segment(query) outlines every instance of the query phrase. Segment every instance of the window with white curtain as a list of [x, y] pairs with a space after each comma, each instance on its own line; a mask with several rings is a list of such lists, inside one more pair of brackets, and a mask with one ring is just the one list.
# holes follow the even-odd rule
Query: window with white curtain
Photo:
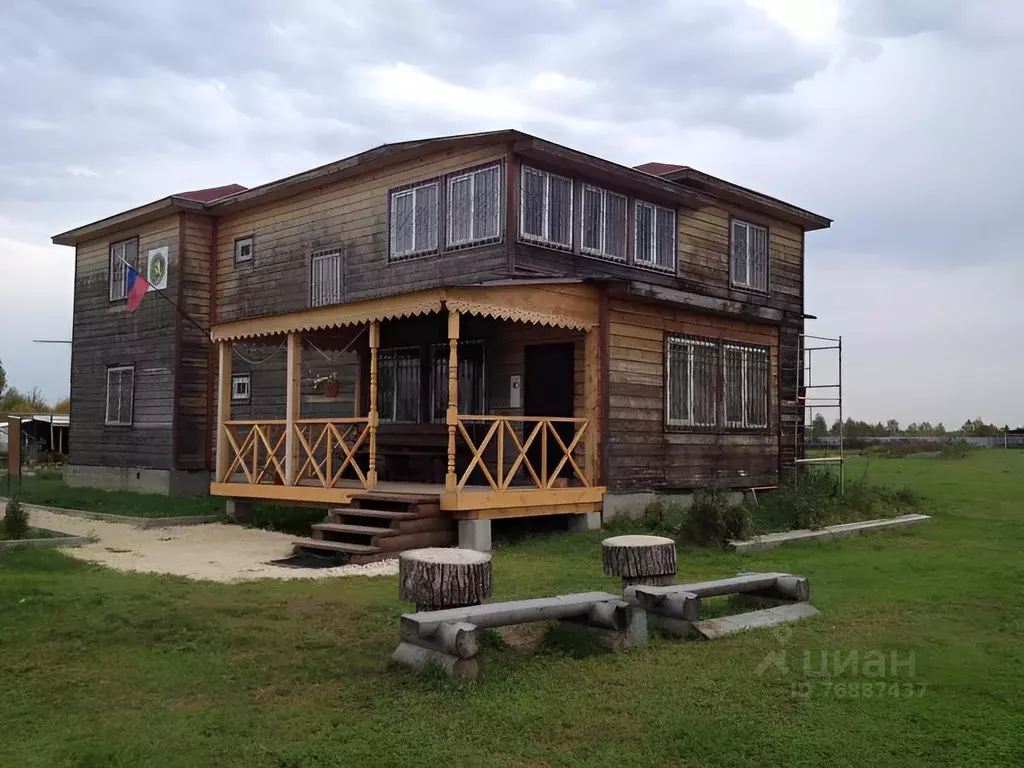
[[522, 169], [520, 192], [520, 237], [525, 240], [567, 249], [572, 248], [573, 192], [573, 183], [571, 179], [525, 166]]
[[107, 368], [106, 381], [106, 405], [105, 424], [109, 425], [130, 426], [133, 422], [134, 376], [134, 366], [115, 366]]
[[499, 240], [501, 232], [502, 168], [499, 164], [492, 166], [454, 175], [448, 179], [447, 220], [447, 247], [457, 247]]
[[625, 262], [627, 257], [627, 197], [589, 185], [583, 185], [581, 196], [582, 219], [581, 228], [581, 249], [585, 254], [615, 261]]
[[342, 303], [342, 262], [340, 249], [333, 249], [313, 253], [311, 257], [310, 288], [310, 305], [314, 307]]
[[438, 182], [434, 181], [392, 192], [390, 203], [390, 258], [395, 261], [435, 251], [438, 247]]
[[734, 286], [767, 293], [768, 287], [769, 253], [769, 239], [767, 227], [733, 219], [731, 242], [731, 281]]
[[127, 295], [127, 274], [129, 265], [140, 271], [141, 267], [139, 259], [139, 239], [136, 237], [110, 244], [108, 249], [109, 265], [109, 301], [125, 299]]
[[676, 269], [676, 214], [674, 210], [638, 200], [635, 205], [635, 261], [637, 265], [674, 273]]
[[723, 347], [723, 370], [725, 399], [725, 426], [732, 428], [764, 428], [768, 426], [768, 401], [770, 386], [770, 355], [769, 348], [725, 343]]

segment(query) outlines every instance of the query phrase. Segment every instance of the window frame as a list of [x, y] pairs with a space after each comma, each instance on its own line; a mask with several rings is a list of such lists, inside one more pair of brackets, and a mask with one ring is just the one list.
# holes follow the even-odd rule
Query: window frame
[[[630, 255], [629, 221], [630, 207], [629, 203], [631, 198], [627, 195], [602, 187], [581, 181], [580, 185], [579, 240], [581, 255], [619, 264], [628, 264]], [[607, 249], [608, 215], [608, 196], [614, 196], [623, 200], [623, 247], [624, 253], [621, 257], [610, 254]], [[586, 196], [588, 191], [601, 193], [600, 242], [600, 247], [595, 249], [585, 246], [585, 236]]]
[[[134, 418], [134, 387], [135, 365], [113, 365], [106, 368], [105, 389], [105, 411], [104, 426], [132, 427]], [[121, 389], [119, 378], [118, 401], [118, 413], [116, 419], [111, 419], [110, 398], [111, 374], [120, 374], [130, 370], [130, 384], [131, 390], [128, 402], [128, 415], [127, 420], [122, 419], [121, 406]]]
[[[450, 344], [446, 342], [438, 342], [430, 345], [429, 366], [429, 423], [444, 423], [445, 417], [437, 414], [436, 408], [442, 399], [447, 404], [448, 393], [447, 385], [438, 390], [435, 379], [435, 365], [439, 362], [443, 362], [446, 370], [450, 352]], [[480, 379], [475, 395], [479, 398], [482, 408], [474, 412], [465, 413], [460, 410], [459, 415], [487, 415], [489, 410], [488, 389], [487, 347], [485, 339], [460, 339], [458, 343], [459, 355], [459, 372], [463, 371], [464, 350], [471, 347], [479, 349]], [[460, 380], [458, 394], [461, 399], [465, 390]]]
[[[664, 432], [699, 432], [721, 434], [770, 434], [774, 425], [773, 385], [777, 380], [774, 369], [775, 363], [770, 345], [752, 343], [725, 338], [704, 337], [681, 333], [665, 332], [663, 349]], [[690, 419], [671, 419], [671, 384], [670, 351], [673, 344], [686, 345], [700, 345], [714, 348], [714, 359], [716, 367], [714, 386], [714, 424], [693, 424], [693, 403], [694, 397], [692, 356], [689, 370]], [[748, 393], [745, 380], [749, 373], [747, 360], [750, 353], [765, 355], [766, 390], [765, 395], [765, 424], [753, 425], [748, 423]], [[726, 349], [744, 350], [742, 368], [741, 401], [742, 421], [728, 421], [726, 355]]]
[[[234, 261], [235, 265], [254, 262], [254, 255], [255, 251], [254, 244], [254, 235], [250, 234], [235, 238], [234, 243]], [[249, 247], [249, 255], [245, 257], [240, 257], [240, 249], [247, 244]]]
[[[771, 284], [770, 280], [771, 270], [771, 246], [770, 242], [771, 228], [768, 224], [761, 223], [744, 218], [730, 217], [729, 224], [728, 249], [730, 287], [737, 289], [762, 295], [770, 294]], [[753, 256], [751, 249], [752, 239], [750, 235], [752, 229], [764, 230], [765, 236], [764, 288], [757, 288], [750, 279]], [[736, 278], [733, 254], [733, 248], [735, 240], [735, 228], [738, 224], [747, 228], [747, 251], [746, 256], [747, 282], [739, 282]]]
[[[388, 191], [387, 215], [388, 263], [404, 262], [417, 258], [439, 254], [441, 247], [441, 230], [443, 221], [442, 212], [442, 177], [438, 176], [402, 186], [393, 188]], [[416, 216], [417, 194], [419, 190], [433, 187], [435, 191], [435, 209], [432, 214], [435, 221], [435, 239], [432, 246], [416, 249], [416, 231], [417, 223]], [[395, 204], [398, 197], [412, 194], [413, 225], [412, 238], [412, 249], [401, 253], [396, 253], [396, 231]]]
[[[378, 391], [377, 398], [378, 418], [381, 423], [396, 424], [415, 424], [422, 423], [423, 408], [422, 399], [422, 391], [423, 363], [421, 346], [408, 346], [382, 348], [378, 350]], [[416, 393], [417, 410], [415, 420], [410, 421], [397, 419], [398, 397], [397, 387], [398, 379], [396, 375], [394, 378], [395, 388], [393, 402], [393, 411], [395, 415], [385, 415], [381, 409], [383, 389], [381, 385], [383, 376], [381, 366], [387, 361], [399, 359], [401, 353], [412, 353], [416, 354], [407, 354], [403, 357], [417, 360], [418, 374], [416, 378]]]
[[[678, 270], [678, 209], [671, 208], [638, 198], [634, 198], [633, 211], [634, 229], [633, 233], [632, 266], [664, 274], [676, 275]], [[662, 266], [657, 263], [658, 235], [658, 211], [670, 213], [672, 218], [671, 266]], [[653, 260], [641, 259], [639, 246], [640, 240], [640, 220], [639, 211], [641, 207], [651, 208], [652, 214], [652, 220], [651, 243], [654, 250]]]
[[138, 273], [140, 269], [139, 259], [140, 251], [140, 237], [137, 235], [108, 243], [108, 302], [125, 301], [128, 295], [127, 284], [127, 265], [118, 258], [116, 266], [121, 272], [122, 277], [120, 282], [121, 290], [120, 295], [114, 295], [114, 279], [115, 259], [114, 252], [116, 247], [121, 246], [122, 250], [121, 258], [124, 258], [124, 247], [129, 243], [135, 242], [135, 256], [132, 264]]
[[[575, 247], [576, 224], [575, 219], [575, 203], [577, 180], [570, 176], [566, 176], [543, 168], [522, 164], [520, 168], [518, 193], [519, 207], [518, 237], [521, 242], [573, 253]], [[557, 178], [569, 183], [568, 197], [569, 201], [568, 224], [569, 243], [564, 243], [550, 239], [550, 194], [551, 178]], [[542, 227], [544, 234], [540, 236], [525, 232], [526, 197], [524, 193], [526, 174], [531, 172], [545, 177]]]
[[[311, 252], [310, 256], [309, 279], [309, 304], [310, 308], [334, 305], [344, 303], [344, 276], [343, 272], [344, 266], [343, 250], [340, 246]], [[323, 301], [317, 302], [317, 285], [314, 279], [317, 263], [327, 261], [331, 259], [337, 259], [336, 276], [336, 284], [331, 294], [337, 298], [333, 301]], [[319, 298], [323, 299], [323, 292], [322, 287]]]
[[[488, 244], [503, 242], [505, 230], [505, 162], [501, 160], [458, 170], [448, 174], [444, 178], [443, 220], [445, 225], [444, 251], [456, 251]], [[453, 227], [454, 221], [452, 204], [454, 183], [462, 179], [471, 178], [471, 206], [475, 205], [476, 175], [493, 170], [497, 171], [496, 193], [497, 197], [496, 216], [496, 235], [477, 238], [473, 232], [470, 238], [456, 242], [453, 235]], [[474, 209], [471, 207], [470, 218], [471, 229], [475, 225]]]
[[[230, 403], [246, 402], [250, 402], [252, 393], [251, 382], [251, 372], [246, 372], [242, 373], [231, 373]], [[245, 383], [245, 392], [244, 396], [239, 395], [236, 390], [236, 384]]]

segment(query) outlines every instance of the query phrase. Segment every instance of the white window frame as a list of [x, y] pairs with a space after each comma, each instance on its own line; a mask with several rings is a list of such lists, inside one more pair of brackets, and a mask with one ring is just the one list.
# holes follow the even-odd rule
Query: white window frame
[[[439, 233], [435, 230], [434, 244], [421, 248], [416, 248], [417, 234], [417, 197], [420, 191], [433, 187], [435, 204], [432, 214], [435, 221], [435, 228], [439, 222], [440, 186], [438, 179], [402, 188], [391, 192], [389, 200], [389, 260], [395, 261], [413, 258], [420, 256], [437, 253], [439, 249]], [[412, 196], [412, 249], [398, 252], [396, 243], [397, 237], [397, 220], [395, 216], [396, 201], [403, 196]]]
[[[134, 378], [135, 368], [132, 364], [127, 366], [110, 366], [106, 370], [105, 426], [132, 426], [133, 422], [134, 398]], [[121, 408], [122, 398], [122, 382], [121, 373], [130, 372], [129, 382], [130, 390], [128, 401], [128, 412], [126, 418]], [[118, 385], [117, 414], [111, 415], [111, 380], [112, 374], [116, 374], [118, 378]]]
[[251, 398], [251, 373], [235, 373], [231, 375], [231, 402], [248, 402]]
[[[579, 240], [582, 254], [589, 256], [619, 263], [626, 263], [628, 259], [628, 206], [629, 200], [627, 196], [598, 187], [584, 183], [581, 188], [580, 203], [580, 215]], [[623, 202], [623, 233], [624, 239], [622, 256], [611, 255], [607, 250], [608, 210], [608, 196], [620, 198]], [[599, 248], [586, 247], [585, 240], [586, 196], [588, 192], [597, 192], [601, 193], [601, 213], [599, 227]]]
[[[730, 429], [767, 429], [770, 422], [770, 405], [772, 381], [770, 349], [765, 347], [723, 342], [722, 347], [723, 407], [723, 418], [726, 427]], [[761, 357], [766, 374], [766, 382], [763, 423], [753, 423], [750, 417], [751, 407], [748, 388], [751, 363], [754, 356]], [[740, 420], [728, 420], [728, 392], [730, 368], [726, 363], [726, 350], [733, 350], [741, 352], [741, 361], [740, 368], [741, 416]]]
[[[771, 256], [770, 237], [770, 229], [765, 226], [738, 219], [732, 219], [730, 229], [729, 249], [730, 281], [732, 286], [761, 293], [768, 293], [769, 288], [770, 260]], [[733, 248], [736, 241], [735, 232], [738, 227], [746, 230], [746, 281], [741, 281], [736, 278]], [[765, 247], [762, 282], [759, 286], [758, 281], [754, 280], [754, 267], [756, 263], [756, 254], [754, 250], [754, 239], [752, 235], [754, 231], [763, 232]]]
[[[573, 178], [553, 173], [524, 165], [521, 169], [519, 191], [519, 238], [526, 242], [541, 244], [563, 250], [573, 250], [574, 216], [575, 182]], [[550, 190], [552, 177], [569, 182], [569, 242], [565, 243], [551, 239], [550, 232]], [[543, 234], [539, 236], [525, 232], [526, 196], [524, 192], [525, 188], [525, 178], [528, 173], [535, 174], [544, 178], [542, 225]]]
[[[689, 427], [712, 428], [717, 427], [717, 415], [720, 406], [716, 382], [714, 396], [715, 406], [713, 410], [712, 420], [707, 422], [699, 422], [695, 419], [694, 396], [695, 392], [694, 369], [695, 348], [702, 347], [712, 349], [719, 353], [719, 344], [716, 340], [695, 338], [686, 336], [668, 336], [666, 340], [665, 355], [665, 420], [667, 425], [673, 427]], [[673, 347], [682, 347], [687, 349], [686, 360], [686, 375], [688, 382], [687, 390], [689, 401], [686, 408], [687, 418], [672, 418], [671, 400], [673, 367], [671, 363], [672, 358], [671, 351]]]
[[[128, 294], [127, 282], [128, 260], [125, 255], [128, 243], [135, 243], [135, 257], [132, 265], [139, 271], [139, 239], [137, 236], [110, 243], [108, 247], [108, 293], [109, 301], [117, 301], [126, 299]], [[113, 280], [115, 274], [121, 274], [121, 279], [119, 284]]]
[[[677, 212], [673, 209], [637, 199], [634, 204], [634, 262], [635, 266], [666, 273], [674, 274], [677, 269]], [[659, 212], [666, 212], [672, 216], [672, 237], [670, 265], [662, 265], [658, 263], [658, 229], [657, 225]], [[651, 242], [653, 253], [648, 255], [641, 255], [639, 247], [640, 243], [640, 219], [639, 212], [641, 208], [651, 209]]]
[[[446, 210], [446, 246], [450, 248], [461, 248], [471, 245], [501, 241], [502, 234], [502, 190], [503, 182], [502, 165], [497, 163], [453, 175], [448, 178], [445, 204]], [[494, 213], [495, 235], [479, 236], [475, 233], [476, 180], [479, 174], [497, 172], [497, 181], [495, 187]], [[456, 183], [466, 179], [470, 180], [470, 205], [468, 213], [470, 234], [466, 238], [456, 239], [454, 231], [455, 217], [452, 202], [454, 198], [453, 191]]]
[[[325, 306], [342, 303], [342, 252], [340, 248], [332, 248], [311, 253], [310, 266], [310, 307]], [[333, 279], [333, 284], [325, 286], [322, 281], [326, 266], [333, 263], [333, 271], [329, 270]]]
[[[236, 264], [250, 262], [254, 259], [254, 240], [253, 236], [244, 236], [236, 239], [234, 245], [234, 259]], [[244, 250], [248, 248], [247, 252]]]

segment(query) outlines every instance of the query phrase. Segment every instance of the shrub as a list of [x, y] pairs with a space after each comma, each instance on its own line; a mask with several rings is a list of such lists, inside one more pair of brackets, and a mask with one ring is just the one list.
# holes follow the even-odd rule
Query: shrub
[[962, 460], [968, 458], [972, 450], [971, 446], [963, 439], [949, 441], [944, 444], [939, 451], [938, 458], [946, 460]]
[[9, 540], [19, 540], [27, 537], [29, 529], [28, 513], [17, 498], [11, 498], [6, 507], [3, 523], [4, 537]]
[[694, 495], [693, 501], [679, 527], [679, 534], [700, 545], [721, 547], [731, 539], [743, 539], [750, 536], [753, 528], [750, 513], [745, 505], [732, 503], [724, 492], [714, 488], [698, 490]]

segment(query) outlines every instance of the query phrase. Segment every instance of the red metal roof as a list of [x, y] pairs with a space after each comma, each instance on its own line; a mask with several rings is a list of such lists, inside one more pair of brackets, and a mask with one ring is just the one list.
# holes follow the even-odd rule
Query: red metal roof
[[657, 162], [649, 162], [634, 167], [633, 169], [656, 176], [661, 176], [680, 171], [689, 169], [689, 166], [680, 165]]
[[236, 184], [227, 185], [178, 193], [172, 196], [203, 203], [209, 202], [226, 196], [235, 194], [248, 190], [244, 186]]

